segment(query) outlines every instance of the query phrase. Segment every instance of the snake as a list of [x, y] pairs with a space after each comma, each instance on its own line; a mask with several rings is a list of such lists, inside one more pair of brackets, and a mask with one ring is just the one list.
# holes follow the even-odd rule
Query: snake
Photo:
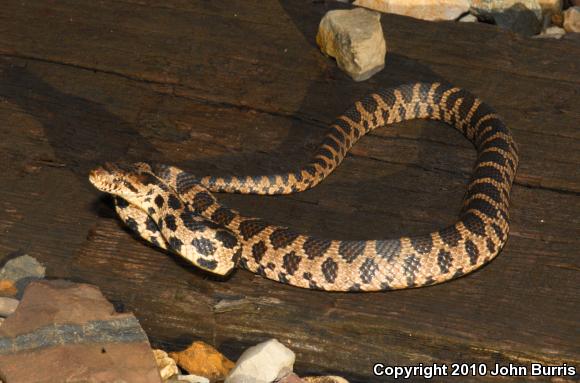
[[[500, 116], [487, 104], [466, 90], [441, 82], [427, 83], [418, 82], [375, 91], [360, 99], [332, 122], [322, 141], [304, 165], [292, 171], [261, 175], [197, 176], [173, 166], [140, 162], [131, 165], [107, 163], [90, 171], [89, 180], [98, 189], [113, 196], [118, 216], [132, 231], [155, 246], [181, 256], [199, 268], [216, 275], [227, 276], [236, 268], [242, 268], [269, 279], [297, 287], [329, 291], [379, 291], [413, 288], [437, 284], [463, 276], [485, 265], [499, 254], [508, 239], [510, 193], [518, 165], [518, 148], [510, 131]], [[339, 166], [351, 148], [361, 137], [377, 128], [413, 119], [423, 119], [441, 121], [461, 132], [475, 147], [477, 155], [457, 221], [447, 227], [425, 234], [373, 240], [340, 240], [308, 235], [283, 226], [271, 224], [260, 218], [246, 216], [218, 202], [213, 192], [271, 195], [287, 194], [304, 191], [317, 185]]]

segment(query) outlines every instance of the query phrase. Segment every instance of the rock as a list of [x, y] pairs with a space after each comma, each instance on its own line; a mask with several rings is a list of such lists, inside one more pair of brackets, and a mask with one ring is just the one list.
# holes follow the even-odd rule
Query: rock
[[302, 378], [305, 382], [310, 383], [349, 383], [347, 380], [341, 377], [337, 376], [309, 376], [311, 377], [306, 377]]
[[224, 383], [270, 383], [283, 377], [292, 372], [295, 359], [295, 354], [289, 349], [275, 339], [273, 339], [260, 343], [244, 351], [237, 361], [235, 366], [226, 379]]
[[495, 16], [503, 13], [511, 9], [515, 6], [520, 5], [522, 10], [533, 13], [536, 17], [538, 21], [542, 20], [543, 9], [540, 0], [471, 0], [470, 12], [479, 17], [487, 19], [491, 21], [495, 21]]
[[426, 20], [454, 20], [469, 10], [470, 5], [469, 0], [424, 0], [419, 2], [407, 0], [355, 0], [354, 5], [360, 6], [386, 13], [392, 13], [416, 18]]
[[158, 349], [153, 350], [154, 357], [162, 379], [166, 380], [178, 374], [179, 374], [179, 370], [174, 359], [170, 358], [166, 352]]
[[224, 356], [217, 350], [213, 347], [201, 341], [196, 341], [189, 346], [186, 350], [169, 354], [169, 356], [175, 360], [179, 366], [191, 374], [197, 375], [208, 378], [211, 382], [216, 381], [224, 380], [227, 375], [234, 366], [234, 363]]
[[555, 26], [554, 26], [546, 28], [540, 35], [532, 36], [535, 38], [550, 38], [561, 39], [566, 33], [566, 31], [562, 28]]
[[564, 29], [568, 32], [580, 32], [580, 6], [575, 6], [568, 9], [564, 12], [564, 18], [563, 25]]
[[322, 52], [327, 55], [335, 58], [339, 67], [350, 75], [356, 81], [362, 81], [367, 79], [384, 68], [386, 49], [386, 44], [380, 22], [380, 14], [363, 8], [357, 8], [352, 10], [337, 10], [329, 11], [321, 20], [316, 40]]
[[562, 12], [563, 4], [563, 0], [538, 0], [538, 2], [542, 10], [543, 14], [551, 13], [554, 14], [560, 13]]
[[277, 381], [276, 383], [304, 383], [306, 382], [299, 377], [299, 376], [294, 373], [290, 373]]
[[175, 377], [170, 379], [165, 383], [210, 383], [209, 379], [205, 377], [194, 375], [179, 375]]
[[20, 301], [16, 299], [7, 297], [0, 297], [0, 317], [7, 317], [13, 313], [19, 305]]
[[4, 381], [17, 383], [22, 382], [49, 383], [58, 382], [125, 382], [162, 383], [161, 379], [146, 335], [133, 315], [128, 313], [116, 313], [112, 305], [102, 295], [98, 288], [94, 286], [57, 280], [49, 281], [32, 281], [25, 290], [21, 301], [15, 312], [6, 319], [0, 328], [0, 370]]
[[478, 18], [474, 15], [470, 14], [466, 14], [466, 15], [462, 17], [457, 21], [462, 22], [477, 22], [478, 20]]
[[16, 258], [9, 260], [0, 271], [0, 294], [8, 296], [21, 296], [26, 286], [32, 281], [44, 278], [45, 274], [45, 267], [40, 264], [36, 259], [28, 255], [23, 255]]
[[499, 27], [510, 30], [516, 33], [526, 36], [531, 36], [537, 34], [541, 31], [542, 24], [534, 12], [527, 8], [522, 3], [518, 3], [499, 13], [493, 14], [493, 20]]

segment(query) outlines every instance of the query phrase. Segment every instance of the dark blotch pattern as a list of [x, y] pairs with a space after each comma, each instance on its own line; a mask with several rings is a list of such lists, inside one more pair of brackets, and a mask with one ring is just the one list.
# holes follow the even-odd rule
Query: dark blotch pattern
[[172, 215], [166, 215], [164, 219], [166, 227], [170, 230], [174, 232], [178, 229], [177, 228], [175, 217]]
[[411, 238], [410, 240], [413, 247], [418, 253], [423, 254], [427, 254], [431, 251], [433, 246], [433, 242], [432, 239], [430, 235], [424, 235], [426, 236], [422, 236]]
[[128, 228], [134, 232], [139, 233], [138, 230], [138, 224], [133, 218], [129, 217], [124, 221]]
[[228, 231], [224, 230], [218, 230], [215, 235], [215, 237], [225, 248], [232, 249], [238, 244], [238, 241], [235, 235], [234, 235]]
[[189, 230], [193, 232], [201, 231], [205, 230], [207, 226], [206, 227], [205, 221], [201, 219], [192, 212], [188, 210], [186, 210], [179, 215], [185, 227]]
[[360, 277], [362, 281], [362, 282], [367, 284], [371, 282], [375, 275], [375, 274], [378, 270], [378, 266], [375, 261], [371, 258], [367, 258], [363, 263], [360, 268]]
[[471, 265], [477, 264], [476, 263], [479, 256], [479, 251], [477, 247], [477, 245], [470, 240], [466, 240], [465, 245], [465, 249], [469, 257]]
[[386, 260], [390, 262], [395, 259], [400, 254], [401, 246], [400, 240], [396, 239], [394, 240], [377, 240], [375, 244], [375, 251], [381, 258]]
[[159, 232], [158, 228], [153, 219], [149, 216], [147, 216], [145, 223], [146, 229], [149, 231], [153, 233], [157, 233]]
[[453, 258], [450, 252], [441, 249], [438, 254], [437, 258], [437, 262], [442, 274], [444, 274], [448, 273], [453, 261]]
[[256, 262], [260, 263], [267, 249], [265, 244], [263, 241], [259, 241], [252, 246], [252, 255]]
[[164, 200], [162, 196], [159, 195], [155, 197], [154, 201], [157, 207], [159, 208], [163, 207], [164, 203]]
[[496, 247], [493, 241], [489, 238], [487, 238], [486, 243], [486, 245], [490, 254], [494, 254], [495, 252]]
[[191, 242], [192, 246], [197, 250], [197, 252], [206, 257], [211, 255], [215, 252], [215, 248], [211, 241], [205, 238], [194, 238]]
[[329, 283], [333, 283], [335, 280], [337, 276], [338, 272], [338, 264], [330, 258], [327, 258], [323, 263], [321, 266], [321, 270], [324, 276], [325, 280]]
[[485, 225], [483, 221], [479, 217], [472, 213], [465, 213], [462, 220], [464, 225], [468, 230], [477, 235], [481, 236], [485, 236]]
[[466, 206], [466, 210], [472, 209], [477, 210], [481, 212], [487, 216], [492, 219], [496, 218], [498, 214], [498, 210], [488, 202], [484, 200], [479, 198], [475, 198]]
[[312, 237], [308, 237], [303, 245], [303, 249], [308, 258], [312, 260], [313, 259], [323, 256], [330, 246], [331, 245], [331, 241], [323, 239], [317, 239]]
[[209, 260], [200, 257], [196, 260], [198, 265], [203, 268], [207, 270], [215, 270], [218, 264], [216, 260]]
[[269, 238], [272, 245], [274, 249], [284, 248], [295, 240], [298, 236], [298, 234], [286, 228], [280, 228], [273, 231]]
[[364, 251], [366, 243], [365, 241], [342, 241], [339, 246], [339, 254], [347, 263], [351, 263], [361, 255]]
[[211, 219], [214, 221], [218, 224], [225, 226], [229, 225], [235, 216], [235, 215], [230, 209], [222, 207], [216, 209], [212, 215]]
[[414, 286], [414, 282], [416, 277], [416, 274], [420, 266], [420, 259], [413, 255], [411, 255], [404, 259], [403, 269], [404, 273], [407, 277], [407, 283], [409, 287]]
[[118, 208], [124, 209], [129, 206], [129, 202], [128, 202], [124, 199], [119, 197], [115, 197], [115, 202]]
[[248, 240], [263, 231], [268, 225], [263, 221], [259, 219], [250, 219], [244, 221], [240, 223], [239, 228], [240, 232], [245, 240]]
[[301, 257], [297, 255], [293, 250], [292, 252], [285, 254], [283, 258], [283, 267], [287, 272], [290, 275], [294, 275], [294, 274], [298, 268], [301, 260]]
[[458, 245], [461, 238], [462, 238], [460, 233], [457, 229], [455, 225], [439, 230], [439, 234], [443, 242], [449, 246], [454, 247]]
[[170, 207], [175, 210], [181, 208], [181, 203], [177, 197], [172, 194], [170, 194], [167, 201], [169, 206]]
[[169, 238], [168, 243], [169, 247], [173, 250], [179, 254], [183, 245], [183, 242], [177, 238], [172, 236], [172, 237]]
[[193, 201], [192, 200], [192, 205], [196, 212], [201, 213], [203, 212], [210, 206], [214, 203], [214, 200], [210, 194], [206, 192], [200, 192], [195, 195]]

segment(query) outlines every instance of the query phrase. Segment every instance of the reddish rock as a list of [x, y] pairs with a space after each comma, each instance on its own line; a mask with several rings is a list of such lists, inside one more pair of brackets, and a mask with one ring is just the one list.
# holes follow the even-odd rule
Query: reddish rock
[[108, 382], [161, 383], [161, 379], [146, 335], [133, 315], [126, 313], [116, 313], [113, 307], [95, 286], [61, 281], [35, 281], [28, 286], [16, 311], [6, 319], [0, 328], [0, 374], [8, 383], [48, 383], [69, 381]]

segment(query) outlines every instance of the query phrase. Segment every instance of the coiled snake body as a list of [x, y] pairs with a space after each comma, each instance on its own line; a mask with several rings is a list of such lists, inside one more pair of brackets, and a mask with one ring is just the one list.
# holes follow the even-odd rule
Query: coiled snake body
[[[507, 240], [509, 194], [518, 164], [517, 148], [509, 130], [491, 108], [465, 90], [438, 83], [417, 83], [376, 92], [365, 97], [336, 119], [316, 152], [306, 165], [293, 172], [260, 176], [196, 177], [174, 167], [141, 163], [129, 166], [107, 165], [91, 171], [90, 180], [98, 189], [116, 196], [116, 209], [122, 220], [142, 237], [155, 245], [183, 256], [202, 269], [224, 276], [238, 265], [270, 279], [299, 287], [332, 291], [373, 291], [409, 288], [435, 284], [469, 273], [487, 263], [497, 255]], [[361, 240], [333, 240], [312, 237], [287, 228], [271, 225], [258, 218], [244, 217], [236, 211], [220, 205], [210, 192], [231, 192], [251, 194], [285, 194], [302, 191], [315, 186], [336, 168], [359, 138], [377, 127], [415, 118], [444, 121], [461, 132], [477, 148], [477, 158], [458, 221], [452, 225], [429, 234], [393, 239]]]

